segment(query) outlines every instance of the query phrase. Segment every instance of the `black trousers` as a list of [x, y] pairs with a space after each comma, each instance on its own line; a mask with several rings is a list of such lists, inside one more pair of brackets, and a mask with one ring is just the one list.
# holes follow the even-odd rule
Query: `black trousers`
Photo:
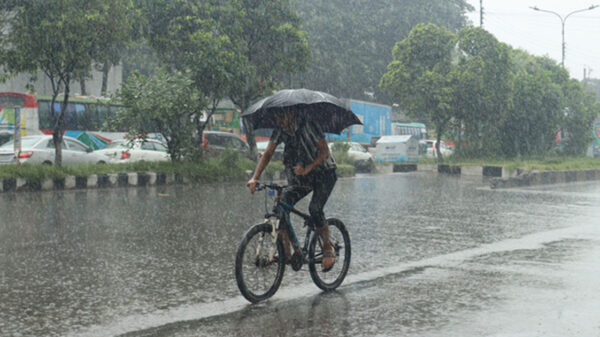
[[[337, 180], [335, 169], [329, 169], [312, 172], [305, 176], [296, 176], [291, 168], [286, 168], [286, 174], [289, 186], [283, 191], [281, 200], [286, 203], [293, 206], [304, 197], [311, 192], [313, 193], [309, 206], [310, 220], [316, 227], [321, 228], [325, 223], [325, 217], [323, 209], [334, 187]], [[280, 224], [281, 228], [288, 225], [284, 218]]]

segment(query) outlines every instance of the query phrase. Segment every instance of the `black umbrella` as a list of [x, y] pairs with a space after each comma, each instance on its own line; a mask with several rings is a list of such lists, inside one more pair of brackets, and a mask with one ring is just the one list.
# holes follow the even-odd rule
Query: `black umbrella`
[[277, 127], [275, 114], [286, 108], [293, 107], [297, 118], [313, 121], [321, 126], [323, 132], [330, 133], [340, 134], [343, 129], [355, 124], [362, 124], [358, 118], [346, 105], [343, 101], [332, 95], [323, 92], [304, 89], [285, 89], [277, 92], [272, 95], [262, 99], [251, 106], [241, 115], [245, 123], [249, 123], [253, 129], [269, 128], [273, 128]]

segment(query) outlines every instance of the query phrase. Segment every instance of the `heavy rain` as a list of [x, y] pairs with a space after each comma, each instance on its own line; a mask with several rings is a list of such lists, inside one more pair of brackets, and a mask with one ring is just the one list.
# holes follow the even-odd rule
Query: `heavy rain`
[[595, 76], [599, 6], [582, 2], [462, 0], [398, 1], [142, 0], [3, 0], [0, 11], [0, 336], [600, 336], [600, 226], [600, 81]]

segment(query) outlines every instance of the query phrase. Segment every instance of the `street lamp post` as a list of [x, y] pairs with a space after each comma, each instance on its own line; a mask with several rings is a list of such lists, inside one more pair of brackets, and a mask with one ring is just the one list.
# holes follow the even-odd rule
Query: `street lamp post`
[[567, 14], [564, 18], [559, 14], [553, 11], [541, 9], [536, 6], [530, 8], [537, 11], [545, 12], [553, 14], [557, 16], [558, 16], [561, 21], [562, 27], [562, 55], [561, 66], [564, 67], [565, 53], [565, 23], [568, 17], [576, 13], [596, 9], [594, 8], [600, 7], [597, 5], [592, 5], [589, 7], [584, 9], [576, 10]]

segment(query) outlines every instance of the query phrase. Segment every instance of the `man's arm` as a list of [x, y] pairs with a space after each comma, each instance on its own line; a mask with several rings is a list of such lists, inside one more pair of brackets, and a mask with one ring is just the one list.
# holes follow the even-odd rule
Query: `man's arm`
[[256, 185], [259, 181], [260, 176], [270, 161], [275, 150], [277, 146], [276, 142], [270, 141], [269, 142], [266, 149], [263, 155], [258, 162], [254, 173], [252, 177], [248, 182], [247, 185], [253, 195], [256, 190]]
[[293, 168], [296, 175], [305, 175], [321, 165], [330, 155], [329, 148], [325, 138], [321, 138], [317, 143], [318, 153], [314, 161], [305, 167], [300, 166], [296, 166]]

